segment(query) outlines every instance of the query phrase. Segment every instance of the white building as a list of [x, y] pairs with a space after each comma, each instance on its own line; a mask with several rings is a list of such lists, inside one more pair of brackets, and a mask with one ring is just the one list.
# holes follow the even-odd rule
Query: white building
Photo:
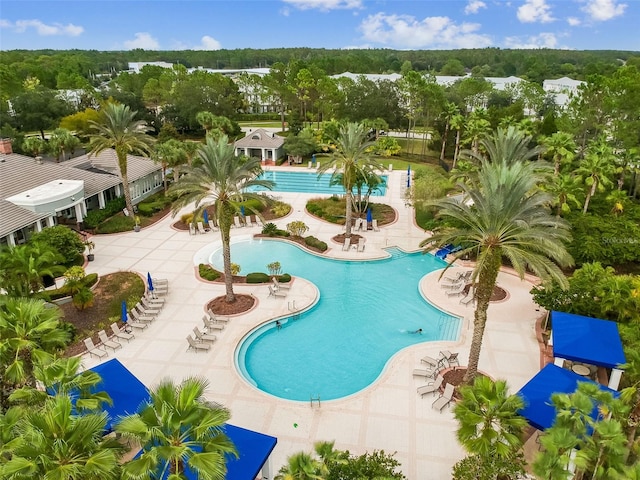
[[543, 90], [553, 96], [556, 105], [563, 107], [567, 105], [573, 96], [577, 95], [579, 92], [579, 87], [586, 82], [571, 79], [568, 77], [562, 77], [562, 78], [543, 81]]

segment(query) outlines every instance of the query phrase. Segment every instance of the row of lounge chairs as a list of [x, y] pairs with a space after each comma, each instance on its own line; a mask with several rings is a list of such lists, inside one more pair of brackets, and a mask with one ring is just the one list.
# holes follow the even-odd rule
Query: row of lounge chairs
[[441, 279], [441, 288], [446, 289], [446, 293], [447, 297], [464, 295], [459, 304], [468, 305], [475, 302], [475, 288], [472, 284], [465, 295], [465, 292], [464, 292], [470, 279], [472, 274], [471, 270], [460, 272], [453, 276], [446, 276]]
[[[358, 243], [352, 246], [356, 247], [358, 252], [364, 252], [365, 246], [365, 239], [361, 237], [360, 239], [359, 237]], [[345, 237], [342, 249], [344, 251], [349, 251], [352, 245], [351, 242], [351, 237]]]
[[[427, 364], [429, 368], [425, 369], [421, 368], [414, 369], [413, 375], [434, 379], [424, 385], [418, 387], [417, 392], [421, 397], [429, 393], [434, 394], [439, 393], [445, 378], [439, 372], [446, 367], [459, 366], [458, 353], [454, 353], [447, 351], [440, 351], [437, 360], [430, 356], [425, 356], [421, 359], [421, 363]], [[444, 407], [450, 404], [452, 400], [454, 391], [454, 387], [447, 383], [444, 390], [432, 404], [433, 408], [441, 412]]]
[[368, 231], [366, 230], [380, 231], [379, 227], [378, 226], [377, 219], [372, 219], [370, 223], [371, 223], [371, 228], [369, 228], [369, 222], [365, 219], [359, 218], [355, 220], [354, 226], [354, 230], [357, 231]]
[[269, 296], [273, 296], [275, 298], [282, 297], [280, 298], [285, 298], [290, 288], [290, 285], [282, 284], [274, 277], [272, 277], [272, 284], [268, 285], [269, 291]]
[[207, 314], [203, 315], [202, 319], [204, 330], [203, 332], [196, 325], [193, 329], [193, 337], [191, 334], [187, 335], [188, 350], [192, 349], [197, 352], [200, 351], [209, 351], [212, 345], [217, 339], [216, 333], [221, 332], [224, 328], [229, 319], [224, 317], [216, 316], [210, 309]]

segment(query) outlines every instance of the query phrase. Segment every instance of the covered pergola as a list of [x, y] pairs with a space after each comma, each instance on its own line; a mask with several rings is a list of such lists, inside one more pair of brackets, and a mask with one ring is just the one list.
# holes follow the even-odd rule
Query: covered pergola
[[554, 363], [561, 368], [566, 360], [604, 367], [611, 369], [608, 387], [617, 391], [623, 371], [620, 366], [626, 362], [621, 340], [616, 322], [567, 313], [554, 311], [551, 313], [552, 333], [551, 337], [554, 356]]
[[[601, 390], [611, 392], [614, 396], [618, 396], [618, 392], [556, 365], [548, 364], [516, 393], [523, 398], [525, 405], [523, 409], [518, 412], [536, 429], [543, 431], [551, 427], [555, 421], [557, 413], [551, 399], [553, 394], [558, 393], [570, 394], [576, 391], [580, 381], [598, 385]], [[597, 404], [594, 408], [591, 416], [596, 420], [598, 413]]]
[[[114, 404], [103, 406], [108, 415], [107, 430], [111, 431], [118, 417], [136, 413], [141, 405], [149, 399], [149, 391], [146, 386], [121, 363], [115, 358], [90, 369], [100, 375], [103, 380], [95, 387], [95, 391], [105, 391], [111, 398]], [[227, 423], [223, 428], [226, 434], [236, 447], [239, 457], [227, 456], [227, 480], [254, 480], [262, 472], [263, 477], [270, 478], [268, 459], [277, 442], [276, 438], [271, 436], [232, 425]], [[187, 470], [187, 478], [198, 479], [194, 473]]]

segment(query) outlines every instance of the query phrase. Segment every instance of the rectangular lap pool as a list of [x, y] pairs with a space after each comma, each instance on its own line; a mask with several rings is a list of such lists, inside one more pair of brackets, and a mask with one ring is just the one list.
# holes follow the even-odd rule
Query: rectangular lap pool
[[[331, 174], [327, 173], [320, 176], [314, 172], [298, 172], [270, 170], [264, 172], [260, 178], [273, 181], [276, 184], [272, 191], [281, 192], [315, 193], [324, 194], [335, 194], [339, 195], [344, 193], [344, 188], [340, 185], [330, 185]], [[386, 192], [386, 185], [388, 177], [383, 175], [382, 177], [383, 183], [370, 195], [375, 196], [384, 196]], [[268, 190], [262, 187], [256, 187], [249, 190], [253, 192]]]

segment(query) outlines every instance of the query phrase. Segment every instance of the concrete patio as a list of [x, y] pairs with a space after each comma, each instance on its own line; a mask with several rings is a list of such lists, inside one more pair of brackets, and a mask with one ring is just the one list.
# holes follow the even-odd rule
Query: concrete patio
[[[271, 479], [292, 453], [312, 450], [315, 440], [335, 440], [335, 447], [358, 454], [377, 449], [396, 454], [408, 479], [449, 479], [452, 465], [465, 455], [455, 438], [456, 423], [450, 409], [446, 408], [440, 413], [430, 407], [434, 397], [416, 395], [416, 388], [425, 382], [411, 375], [424, 355], [437, 356], [440, 349], [460, 352], [461, 365], [465, 365], [471, 339], [473, 307], [461, 305], [458, 297], [447, 297], [438, 284], [440, 272], [428, 273], [419, 284], [425, 298], [443, 310], [463, 318], [460, 338], [455, 342], [428, 342], [407, 348], [390, 359], [378, 380], [368, 388], [347, 398], [322, 402], [321, 406], [279, 399], [259, 391], [243, 379], [234, 367], [234, 352], [241, 339], [255, 326], [287, 313], [287, 302], [295, 299], [298, 309], [314, 303], [318, 293], [314, 285], [302, 278], [295, 278], [287, 300], [270, 297], [265, 285], [234, 285], [235, 292], [253, 294], [258, 300], [257, 308], [231, 319], [209, 352], [187, 352], [186, 337], [197, 324], [200, 328], [205, 303], [224, 293], [224, 286], [205, 283], [196, 278], [195, 269], [219, 243], [219, 233], [190, 236], [188, 232], [171, 228], [176, 219], [169, 216], [140, 232], [91, 237], [95, 244], [95, 261], [88, 264], [87, 271], [102, 275], [118, 271], [131, 271], [169, 279], [169, 288], [165, 306], [158, 318], [144, 331], [135, 331], [136, 338], [108, 357], [116, 357], [146, 385], [152, 387], [166, 375], [178, 380], [191, 375], [205, 376], [210, 382], [208, 397], [230, 408], [233, 424], [278, 437], [278, 443], [271, 457]], [[508, 272], [501, 272], [497, 283], [509, 293], [505, 300], [491, 305], [479, 369], [495, 378], [506, 379], [514, 393], [539, 370], [539, 352], [534, 329], [535, 321], [540, 314], [530, 295], [531, 281], [522, 281]], [[405, 204], [406, 171], [389, 172], [389, 185], [385, 196], [372, 200], [391, 205], [398, 213], [396, 223], [362, 233], [367, 239], [365, 252], [344, 251], [330, 239], [341, 231], [341, 227], [313, 218], [305, 212], [305, 202], [314, 195], [280, 192], [272, 194], [293, 206], [292, 213], [276, 222], [282, 228], [291, 221], [300, 220], [310, 226], [308, 233], [330, 244], [326, 256], [343, 259], [372, 259], [386, 256], [385, 248], [393, 246], [413, 252], [428, 235], [413, 221], [413, 209]], [[259, 233], [259, 227], [232, 229], [232, 239]], [[84, 364], [87, 369], [100, 361], [85, 356]]]

